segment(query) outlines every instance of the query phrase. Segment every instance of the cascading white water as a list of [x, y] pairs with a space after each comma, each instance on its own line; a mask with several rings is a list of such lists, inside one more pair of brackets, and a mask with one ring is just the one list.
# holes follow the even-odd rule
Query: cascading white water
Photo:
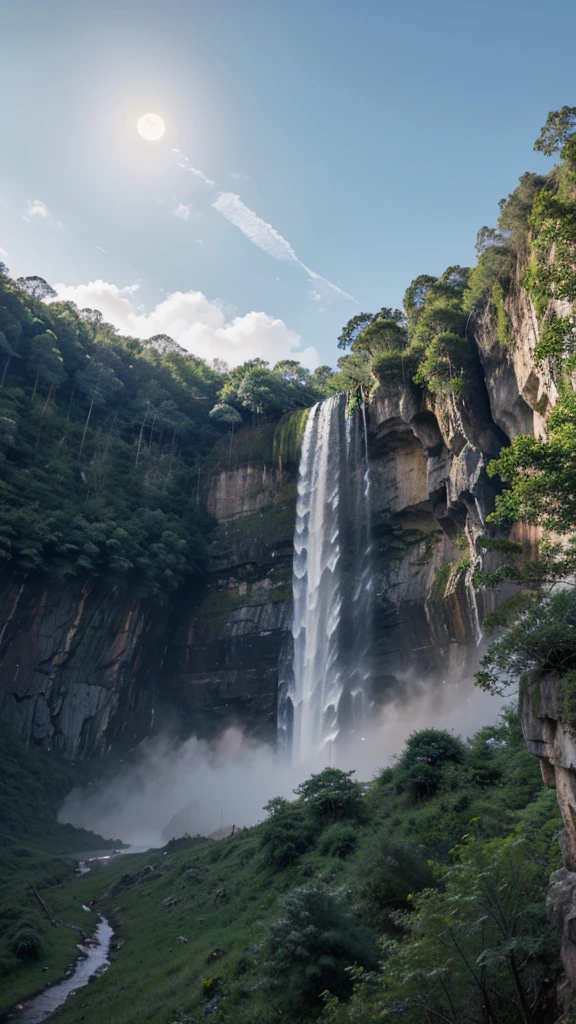
[[293, 562], [293, 650], [284, 669], [279, 705], [279, 733], [297, 763], [308, 760], [360, 721], [367, 707], [370, 674], [369, 655], [371, 640], [371, 599], [369, 482], [368, 463], [363, 450], [366, 444], [366, 424], [364, 415], [362, 439], [358, 415], [346, 416], [347, 397], [339, 394], [316, 405], [310, 412], [305, 429], [300, 460]]

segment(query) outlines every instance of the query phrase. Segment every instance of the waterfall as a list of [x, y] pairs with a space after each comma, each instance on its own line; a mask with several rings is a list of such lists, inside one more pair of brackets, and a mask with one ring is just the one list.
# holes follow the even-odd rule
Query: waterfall
[[311, 410], [305, 428], [300, 459], [293, 559], [293, 645], [290, 657], [284, 658], [279, 699], [279, 736], [291, 748], [294, 761], [306, 761], [324, 748], [329, 748], [360, 725], [369, 704], [372, 593], [370, 532], [369, 479], [365, 412], [362, 405], [362, 429], [357, 411], [347, 416], [347, 395], [341, 394], [320, 402]]

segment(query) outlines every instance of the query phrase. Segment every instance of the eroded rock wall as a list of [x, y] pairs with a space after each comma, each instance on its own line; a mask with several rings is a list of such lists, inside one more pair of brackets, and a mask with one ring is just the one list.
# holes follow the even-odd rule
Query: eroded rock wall
[[[130, 743], [167, 724], [184, 734], [208, 735], [234, 721], [256, 734], [274, 740], [279, 667], [290, 638], [292, 541], [295, 517], [297, 457], [277, 447], [274, 424], [222, 439], [203, 474], [199, 495], [218, 524], [211, 538], [211, 555], [204, 576], [158, 605], [88, 582], [70, 586], [7, 577], [0, 591], [0, 714], [11, 721], [27, 740], [54, 747], [71, 757], [94, 755]], [[480, 380], [459, 397], [430, 395], [409, 381], [390, 391], [383, 382], [369, 404], [368, 419], [377, 602], [375, 696], [386, 701], [412, 677], [422, 681], [472, 673], [477, 660], [478, 622], [495, 598], [472, 592], [471, 575], [478, 557], [475, 543], [493, 506], [498, 483], [486, 475], [487, 463], [518, 432], [541, 433], [557, 395], [547, 371], [533, 363], [538, 328], [529, 298], [519, 284], [505, 303], [513, 328], [513, 345], [499, 346], [489, 305], [470, 327], [476, 350]]]
[[141, 600], [127, 598], [124, 593], [90, 582], [73, 585], [43, 584], [18, 576], [7, 578], [0, 592], [0, 716], [11, 723], [27, 741], [47, 746], [70, 758], [105, 754], [113, 743], [117, 748], [126, 747], [143, 737], [150, 729], [155, 673], [155, 655], [168, 609], [160, 607], [153, 609]]

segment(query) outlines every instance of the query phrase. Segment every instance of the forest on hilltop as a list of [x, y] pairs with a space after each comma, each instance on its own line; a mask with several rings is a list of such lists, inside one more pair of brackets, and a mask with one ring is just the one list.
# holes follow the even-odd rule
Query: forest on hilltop
[[0, 264], [0, 560], [23, 571], [68, 578], [96, 575], [141, 595], [159, 595], [173, 590], [202, 564], [212, 523], [198, 500], [203, 461], [223, 434], [245, 423], [258, 423], [313, 404], [324, 395], [329, 369], [324, 367], [312, 375], [295, 361], [283, 360], [272, 369], [262, 360], [252, 360], [230, 371], [217, 361], [212, 366], [182, 350], [173, 340], [160, 334], [144, 342], [120, 335], [96, 310], [75, 308], [73, 303], [56, 301], [56, 293], [41, 277], [12, 280]]

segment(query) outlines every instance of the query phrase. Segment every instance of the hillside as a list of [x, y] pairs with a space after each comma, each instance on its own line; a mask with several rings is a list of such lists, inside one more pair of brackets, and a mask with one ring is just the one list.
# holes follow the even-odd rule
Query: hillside
[[[116, 929], [112, 966], [98, 983], [78, 992], [54, 1018], [54, 1022], [195, 1024], [209, 1015], [238, 1023], [306, 1022], [313, 1019], [374, 1022], [394, 1017], [400, 1000], [405, 1021], [424, 1021], [422, 999], [428, 1012], [466, 1023], [485, 1020], [479, 986], [455, 952], [474, 961], [481, 955], [483, 984], [493, 1002], [495, 1022], [557, 1020], [555, 986], [559, 976], [558, 939], [544, 918], [544, 895], [547, 876], [560, 860], [555, 838], [559, 823], [554, 794], [543, 788], [536, 763], [526, 752], [516, 716], [508, 711], [499, 726], [484, 729], [465, 745], [444, 732], [425, 731], [413, 736], [400, 760], [365, 787], [332, 768], [302, 785], [295, 803], [272, 799], [264, 823], [219, 842], [185, 837], [146, 854], [125, 857], [97, 873], [51, 887], [47, 896], [56, 915], [83, 921], [81, 904], [95, 898]], [[358, 976], [352, 1003], [324, 1006], [323, 989], [343, 998], [350, 995], [353, 978], [346, 969], [352, 962], [374, 971], [384, 955], [384, 974]], [[452, 918], [446, 941], [437, 942], [438, 919]], [[516, 993], [509, 969], [516, 954], [520, 989]], [[29, 972], [39, 977], [45, 954]], [[526, 1018], [521, 1017], [520, 999], [530, 1008]]]
[[[0, 1013], [24, 996], [59, 978], [64, 968], [74, 957], [78, 935], [71, 930], [53, 927], [32, 893], [33, 886], [43, 890], [73, 878], [78, 861], [71, 855], [85, 851], [112, 848], [117, 844], [88, 831], [57, 823], [56, 814], [61, 802], [73, 786], [89, 783], [94, 774], [87, 766], [78, 767], [46, 751], [26, 747], [6, 723], [0, 723], [0, 760], [2, 767], [0, 775], [0, 971], [2, 996]], [[14, 951], [29, 942], [31, 956], [19, 956]], [[33, 954], [37, 946], [40, 953], [40, 960]]]

